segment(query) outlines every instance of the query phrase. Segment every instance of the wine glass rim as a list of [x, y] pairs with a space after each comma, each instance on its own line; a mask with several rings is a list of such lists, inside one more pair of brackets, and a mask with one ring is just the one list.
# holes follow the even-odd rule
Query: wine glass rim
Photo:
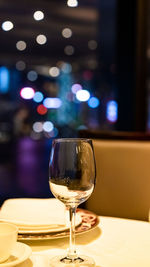
[[86, 142], [90, 142], [93, 140], [89, 138], [56, 138], [58, 139], [54, 139], [53, 142], [78, 142], [82, 141]]

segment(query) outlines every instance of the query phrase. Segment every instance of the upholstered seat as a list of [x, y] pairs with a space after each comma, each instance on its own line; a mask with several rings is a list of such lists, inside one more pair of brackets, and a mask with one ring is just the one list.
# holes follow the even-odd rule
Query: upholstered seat
[[127, 218], [144, 220], [148, 220], [148, 216], [150, 205], [150, 141], [116, 140], [98, 140], [93, 140], [96, 161], [97, 171], [97, 176], [96, 185], [95, 189], [93, 193], [86, 203], [86, 208], [95, 212], [100, 215], [113, 216]]

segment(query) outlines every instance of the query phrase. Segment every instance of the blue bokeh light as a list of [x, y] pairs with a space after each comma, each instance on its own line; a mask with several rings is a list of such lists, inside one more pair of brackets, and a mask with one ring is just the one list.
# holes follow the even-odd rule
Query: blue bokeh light
[[44, 97], [42, 93], [38, 91], [37, 91], [34, 96], [33, 99], [36, 103], [40, 103], [43, 99]]
[[114, 100], [112, 100], [107, 103], [106, 116], [109, 121], [113, 123], [117, 121], [118, 117], [118, 105], [116, 101]]
[[100, 104], [100, 102], [98, 98], [96, 97], [91, 97], [88, 102], [89, 107], [93, 108], [97, 108]]
[[6, 67], [2, 66], [1, 68], [0, 66], [0, 92], [3, 93], [7, 93], [9, 89], [9, 85], [10, 77], [9, 71]]

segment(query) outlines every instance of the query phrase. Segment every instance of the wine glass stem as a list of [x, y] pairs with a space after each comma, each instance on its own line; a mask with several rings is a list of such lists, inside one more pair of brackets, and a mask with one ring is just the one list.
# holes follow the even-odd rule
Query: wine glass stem
[[72, 259], [76, 257], [77, 256], [76, 252], [75, 243], [75, 219], [76, 211], [76, 207], [69, 206], [69, 211], [70, 227], [70, 233], [69, 242], [68, 257]]

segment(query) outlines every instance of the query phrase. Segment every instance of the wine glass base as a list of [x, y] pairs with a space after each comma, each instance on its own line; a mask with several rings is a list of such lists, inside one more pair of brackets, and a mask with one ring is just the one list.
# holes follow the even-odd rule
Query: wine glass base
[[62, 256], [56, 256], [52, 258], [51, 257], [50, 263], [50, 267], [57, 267], [55, 266], [60, 267], [94, 267], [95, 265], [95, 263], [93, 259], [87, 256], [83, 255], [76, 256], [78, 257], [74, 259], [72, 259], [72, 260], [65, 256], [61, 255]]

